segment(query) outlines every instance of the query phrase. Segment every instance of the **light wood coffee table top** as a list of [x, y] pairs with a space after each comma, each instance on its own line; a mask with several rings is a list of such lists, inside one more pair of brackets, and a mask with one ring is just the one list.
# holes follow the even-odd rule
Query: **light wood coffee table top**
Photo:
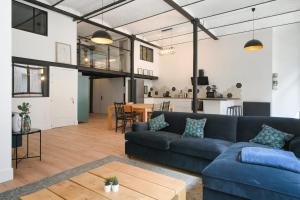
[[[119, 162], [115, 161], [104, 165], [100, 167], [74, 177], [70, 179], [51, 186], [26, 196], [21, 197], [22, 200], [67, 200], [156, 200], [186, 200], [186, 186], [184, 181], [180, 180], [140, 168]], [[117, 176], [119, 180], [120, 186], [119, 192], [115, 193], [111, 192], [106, 194], [103, 189], [105, 177]]]

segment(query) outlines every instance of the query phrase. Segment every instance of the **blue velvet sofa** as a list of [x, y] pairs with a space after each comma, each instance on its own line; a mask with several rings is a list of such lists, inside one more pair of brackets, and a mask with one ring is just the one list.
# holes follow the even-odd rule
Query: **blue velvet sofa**
[[[133, 131], [125, 134], [125, 151], [127, 155], [190, 171], [202, 175], [204, 188], [204, 200], [237, 200], [252, 199], [259, 200], [263, 199], [270, 200], [284, 199], [291, 200], [300, 199], [300, 174], [280, 169], [263, 166], [241, 163], [238, 159], [239, 153], [243, 147], [250, 146], [263, 146], [247, 142], [259, 133], [263, 124], [271, 126], [282, 131], [290, 133], [296, 136], [287, 144], [285, 148], [294, 152], [300, 158], [300, 120], [285, 118], [261, 117], [239, 117], [219, 115], [196, 114], [188, 113], [164, 112], [165, 118], [170, 125], [164, 129], [155, 133], [149, 131], [147, 123], [137, 123], [133, 125]], [[207, 120], [204, 131], [204, 139], [190, 138], [182, 138], [181, 136], [184, 131], [187, 117], [195, 119], [199, 119], [206, 118]], [[152, 118], [161, 114], [163, 112], [153, 112]]]

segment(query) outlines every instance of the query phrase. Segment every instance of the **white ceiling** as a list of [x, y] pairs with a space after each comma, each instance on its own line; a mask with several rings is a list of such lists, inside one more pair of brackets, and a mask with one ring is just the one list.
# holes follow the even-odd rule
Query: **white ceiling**
[[[300, 23], [300, 0], [174, 0], [194, 17], [200, 19], [209, 30], [217, 36], [221, 36], [241, 32], [252, 31], [252, 15], [251, 8], [256, 6], [255, 19], [255, 29], [260, 29], [292, 23]], [[128, 33], [138, 35], [139, 37], [162, 46], [166, 46], [172, 43], [179, 43], [192, 41], [192, 26], [190, 22], [162, 0], [134, 0], [127, 4], [105, 13], [103, 17], [106, 25]], [[87, 13], [102, 7], [102, 0], [65, 0], [56, 7], [63, 9], [68, 8], [77, 11], [83, 15]], [[83, 23], [79, 23], [78, 28], [78, 34], [81, 36], [88, 36], [99, 28]], [[207, 35], [199, 30], [199, 39], [209, 38]], [[117, 0], [103, 0], [103, 5], [107, 5]], [[90, 19], [101, 22], [102, 15]], [[160, 31], [169, 27], [173, 27], [171, 31], [164, 32]], [[47, 0], [52, 5], [59, 1], [57, 0]], [[114, 38], [120, 38], [120, 35], [113, 35]]]

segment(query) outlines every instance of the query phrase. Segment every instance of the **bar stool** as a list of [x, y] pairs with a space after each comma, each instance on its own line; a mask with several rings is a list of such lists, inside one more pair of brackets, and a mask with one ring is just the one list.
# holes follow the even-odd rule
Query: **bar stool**
[[234, 105], [236, 106], [231, 106], [227, 108], [227, 115], [236, 116], [241, 116], [243, 115], [242, 110], [242, 106], [238, 105]]

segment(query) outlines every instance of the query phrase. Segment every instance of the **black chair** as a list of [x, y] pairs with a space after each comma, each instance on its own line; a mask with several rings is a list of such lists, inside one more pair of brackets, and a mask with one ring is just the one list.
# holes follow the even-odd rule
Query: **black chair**
[[235, 106], [231, 106], [227, 108], [227, 115], [238, 116], [242, 116], [243, 114], [242, 106], [236, 105]]
[[[122, 133], [125, 133], [125, 130], [128, 122], [131, 122], [131, 125], [134, 122], [138, 114], [134, 112], [130, 111], [125, 111], [124, 107], [127, 106], [123, 103], [119, 103], [115, 102], [114, 104], [115, 110], [115, 132], [119, 131], [118, 130], [118, 128], [122, 128]], [[119, 121], [121, 121], [121, 125], [119, 127]]]
[[163, 102], [161, 110], [167, 112], [170, 110], [170, 101], [166, 101], [168, 102]]

